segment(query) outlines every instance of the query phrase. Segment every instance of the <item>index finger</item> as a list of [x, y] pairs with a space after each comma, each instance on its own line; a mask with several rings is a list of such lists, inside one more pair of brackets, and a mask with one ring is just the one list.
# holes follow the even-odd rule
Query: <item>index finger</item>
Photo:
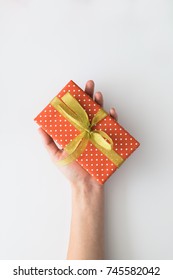
[[94, 88], [94, 81], [93, 80], [89, 80], [89, 82], [88, 80], [85, 86], [85, 92], [92, 98], [93, 98]]

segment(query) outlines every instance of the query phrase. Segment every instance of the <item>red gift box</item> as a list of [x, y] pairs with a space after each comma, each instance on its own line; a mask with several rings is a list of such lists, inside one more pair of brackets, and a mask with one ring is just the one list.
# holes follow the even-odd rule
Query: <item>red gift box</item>
[[[110, 115], [106, 113], [104, 118], [95, 124], [92, 129], [94, 131], [102, 131], [108, 135], [112, 139], [113, 143], [111, 152], [114, 154], [114, 158], [118, 157], [120, 161], [118, 165], [115, 160], [113, 161], [111, 156], [107, 156], [99, 146], [94, 144], [89, 138], [85, 149], [76, 159], [77, 162], [101, 184], [105, 182], [119, 166], [121, 164], [129, 157], [136, 148], [140, 145], [138, 141], [133, 137], [116, 121]], [[40, 126], [59, 144], [64, 148], [78, 136], [78, 138], [81, 133], [81, 131], [64, 115], [55, 108], [51, 101], [41, 112], [38, 116], [34, 119], [37, 123]], [[78, 102], [83, 108], [87, 114], [90, 122], [91, 123], [94, 117], [98, 112], [102, 108], [77, 85], [71, 80], [59, 93], [57, 96], [62, 102], [65, 95], [69, 94], [78, 101]]]

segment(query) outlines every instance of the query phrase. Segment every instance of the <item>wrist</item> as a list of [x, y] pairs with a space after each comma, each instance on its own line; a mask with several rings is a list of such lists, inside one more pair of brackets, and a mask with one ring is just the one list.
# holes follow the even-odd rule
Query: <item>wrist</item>
[[80, 181], [75, 182], [71, 183], [72, 192], [75, 193], [82, 193], [80, 194], [84, 193], [86, 194], [97, 193], [103, 193], [104, 191], [104, 185], [99, 184], [97, 181], [92, 178], [91, 179]]
[[93, 211], [98, 210], [101, 208], [103, 208], [104, 202], [104, 186], [99, 184], [95, 181], [92, 178], [92, 181], [88, 180], [88, 182], [79, 182], [71, 184], [72, 190], [72, 204], [74, 209], [80, 209], [86, 211], [86, 209], [93, 212]]

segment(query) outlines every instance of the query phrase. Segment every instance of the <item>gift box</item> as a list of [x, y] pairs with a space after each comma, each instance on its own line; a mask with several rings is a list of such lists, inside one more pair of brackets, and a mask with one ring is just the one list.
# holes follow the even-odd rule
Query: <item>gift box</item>
[[52, 137], [55, 142], [65, 149], [68, 155], [60, 161], [57, 161], [57, 164], [64, 165], [76, 160], [83, 168], [101, 184], [103, 184], [132, 153], [139, 146], [139, 142], [102, 108], [76, 84], [71, 80], [51, 101], [38, 115], [34, 120]]

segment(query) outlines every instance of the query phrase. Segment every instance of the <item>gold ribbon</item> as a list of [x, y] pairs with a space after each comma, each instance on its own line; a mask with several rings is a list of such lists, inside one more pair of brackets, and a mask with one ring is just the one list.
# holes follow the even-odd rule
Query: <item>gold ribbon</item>
[[64, 150], [68, 153], [67, 157], [58, 161], [58, 165], [62, 166], [70, 163], [78, 158], [82, 153], [85, 149], [89, 140], [98, 149], [105, 155], [118, 167], [121, 165], [124, 159], [113, 150], [113, 142], [109, 135], [103, 131], [98, 130], [94, 129], [90, 129], [94, 126], [100, 121], [108, 115], [103, 109], [99, 109], [95, 115], [90, 123], [88, 115], [78, 101], [68, 92], [60, 99], [56, 96], [50, 103], [53, 107], [81, 132], [81, 133], [65, 146]]

